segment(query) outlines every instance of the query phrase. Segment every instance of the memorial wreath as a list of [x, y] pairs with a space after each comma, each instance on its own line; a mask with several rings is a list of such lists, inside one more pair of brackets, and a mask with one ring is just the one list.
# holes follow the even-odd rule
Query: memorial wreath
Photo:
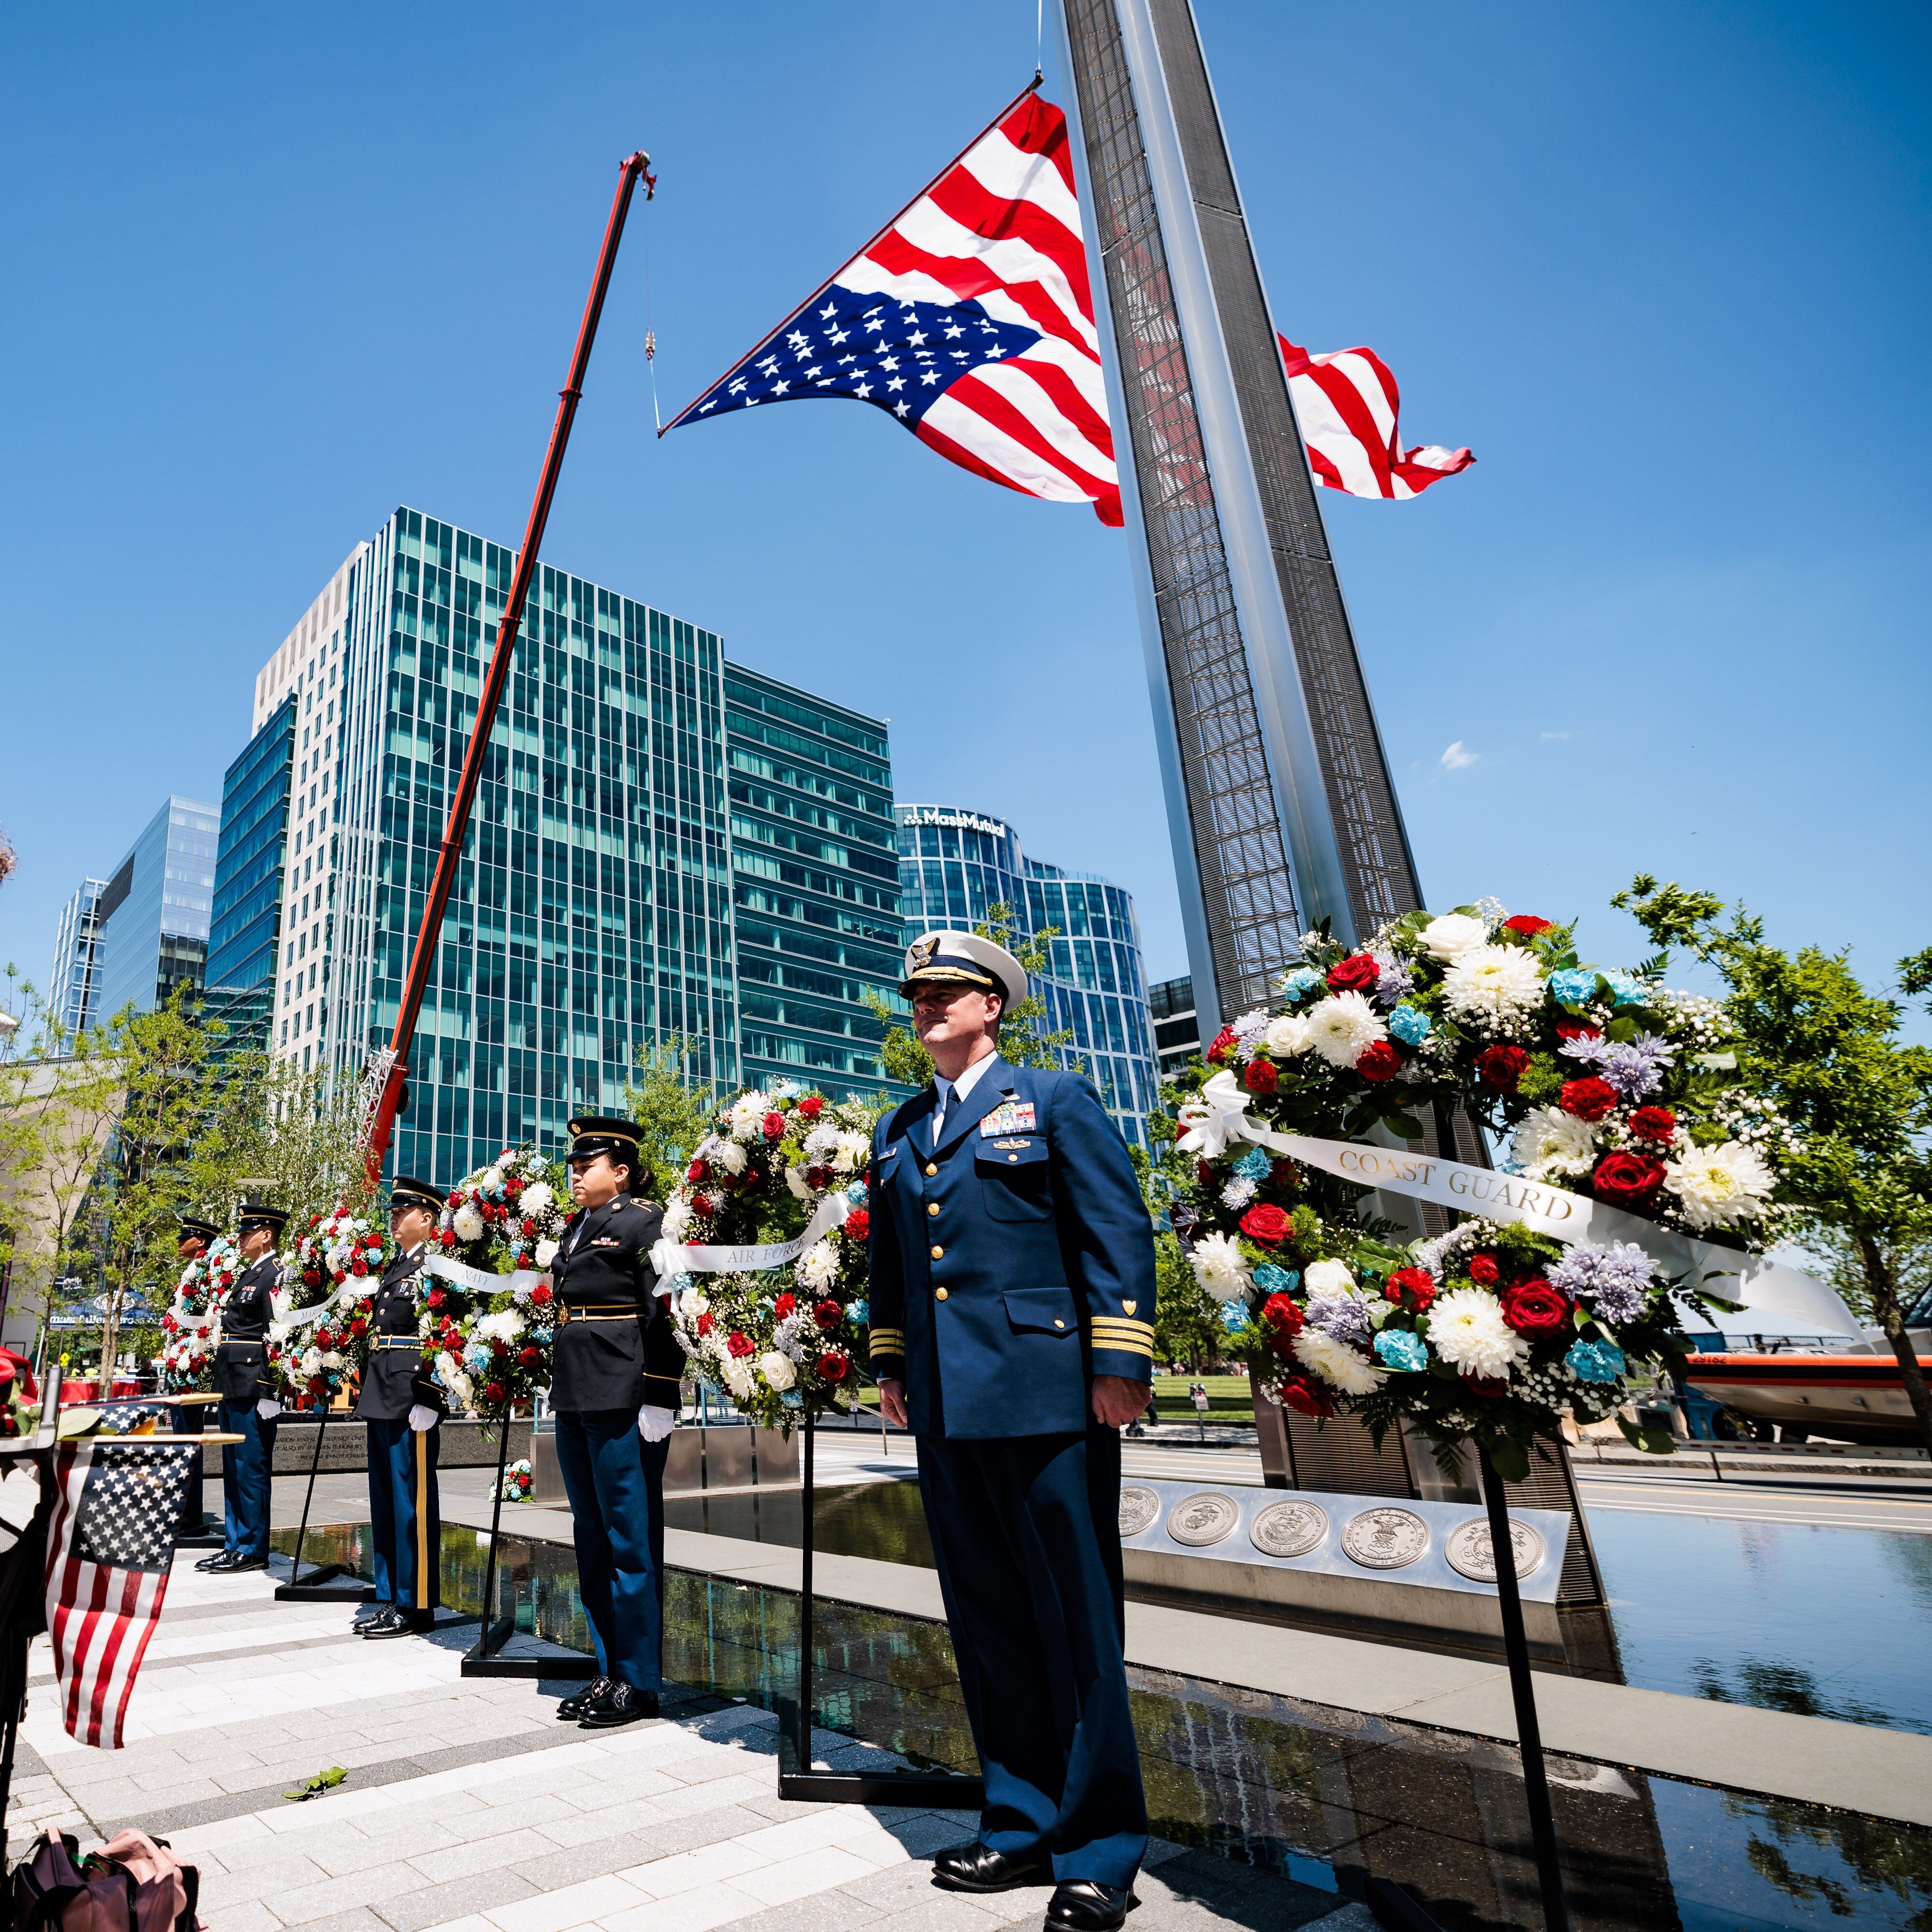
[[340, 1209], [314, 1217], [282, 1256], [283, 1285], [278, 1316], [270, 1327], [267, 1344], [268, 1374], [278, 1397], [286, 1404], [332, 1406], [337, 1395], [362, 1372], [369, 1351], [373, 1300], [384, 1270], [397, 1253], [394, 1242], [379, 1218]]
[[173, 1304], [160, 1317], [163, 1344], [155, 1363], [161, 1390], [168, 1394], [208, 1393], [212, 1388], [215, 1298], [232, 1287], [243, 1264], [230, 1236], [218, 1234], [202, 1255], [188, 1264], [180, 1276]]

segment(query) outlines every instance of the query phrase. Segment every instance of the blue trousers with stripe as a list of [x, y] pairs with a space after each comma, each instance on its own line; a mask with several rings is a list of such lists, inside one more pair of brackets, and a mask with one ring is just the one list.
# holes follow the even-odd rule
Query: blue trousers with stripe
[[592, 1635], [599, 1672], [655, 1694], [662, 1688], [663, 1582], [662, 1486], [670, 1440], [646, 1444], [638, 1434], [636, 1410], [556, 1412], [556, 1442], [560, 1466], [573, 1515], [580, 1594]]
[[272, 1460], [278, 1425], [275, 1418], [262, 1419], [256, 1412], [256, 1397], [238, 1400], [224, 1398], [218, 1406], [221, 1432], [241, 1435], [243, 1441], [224, 1447], [224, 1550], [250, 1559], [266, 1558], [268, 1554]]
[[1118, 1528], [1120, 1437], [1096, 1425], [1085, 1432], [995, 1439], [917, 1437], [920, 1481], [967, 1712], [982, 1764], [986, 1797], [979, 1837], [1002, 1854], [1048, 1853], [1054, 1879], [1130, 1886], [1147, 1847], [1148, 1819], [1124, 1662], [1124, 1596]]
[[440, 1523], [436, 1472], [440, 1426], [417, 1432], [404, 1419], [366, 1420], [376, 1600], [412, 1611], [440, 1607]]

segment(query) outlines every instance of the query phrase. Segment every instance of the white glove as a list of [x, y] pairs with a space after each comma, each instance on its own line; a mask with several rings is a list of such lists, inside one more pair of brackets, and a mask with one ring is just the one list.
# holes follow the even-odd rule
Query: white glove
[[640, 1410], [638, 1424], [640, 1434], [644, 1441], [654, 1443], [664, 1439], [674, 1430], [676, 1419], [675, 1412], [668, 1408], [646, 1405]]
[[268, 1396], [258, 1400], [256, 1408], [257, 1416], [264, 1420], [273, 1419], [281, 1412], [281, 1406], [278, 1400]]
[[409, 1426], [412, 1431], [418, 1432], [425, 1432], [434, 1426], [440, 1419], [439, 1412], [425, 1405], [416, 1404], [412, 1406], [408, 1416]]

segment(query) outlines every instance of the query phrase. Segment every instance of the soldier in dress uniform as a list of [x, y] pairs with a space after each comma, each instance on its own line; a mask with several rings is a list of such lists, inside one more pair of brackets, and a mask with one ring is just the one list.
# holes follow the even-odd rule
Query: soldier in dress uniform
[[972, 1893], [1054, 1882], [1046, 1922], [1060, 1932], [1108, 1932], [1122, 1924], [1147, 1840], [1147, 1817], [1124, 1664], [1124, 1586], [1118, 1527], [1120, 1429], [1144, 1408], [1151, 1377], [1155, 1288], [1152, 1230], [1126, 1148], [1091, 1084], [1072, 1072], [1013, 1066], [998, 1053], [1000, 1017], [1026, 994], [1026, 974], [1010, 952], [977, 935], [948, 930], [926, 933], [908, 950], [902, 990], [937, 1072], [933, 1084], [883, 1118], [874, 1133], [870, 1193], [870, 1355], [887, 1418], [915, 1432], [922, 1499], [986, 1793], [976, 1841], [935, 1859], [934, 1882]]
[[598, 1675], [583, 1691], [560, 1702], [558, 1717], [598, 1729], [657, 1715], [662, 1682], [663, 1580], [662, 1481], [685, 1361], [650, 1256], [662, 1231], [662, 1205], [636, 1197], [646, 1176], [638, 1161], [638, 1127], [621, 1118], [580, 1117], [568, 1122], [572, 1192], [579, 1207], [564, 1229], [550, 1271], [557, 1308], [550, 1393], [558, 1460], [573, 1514], [580, 1594], [595, 1644]]
[[178, 1222], [178, 1246], [179, 1258], [184, 1267], [206, 1253], [220, 1232], [213, 1222], [198, 1217], [182, 1216]]
[[238, 1245], [244, 1268], [218, 1310], [219, 1339], [213, 1366], [214, 1390], [220, 1395], [219, 1428], [244, 1438], [224, 1449], [225, 1541], [223, 1551], [195, 1567], [217, 1574], [267, 1568], [272, 1461], [279, 1406], [268, 1378], [266, 1342], [280, 1273], [274, 1250], [287, 1217], [286, 1211], [257, 1202], [243, 1204], [238, 1220]]
[[373, 1306], [370, 1347], [355, 1413], [367, 1426], [376, 1603], [356, 1617], [354, 1626], [365, 1638], [384, 1639], [431, 1629], [440, 1603], [440, 1526], [436, 1474], [442, 1395], [421, 1353], [418, 1282], [444, 1199], [436, 1187], [417, 1180], [399, 1177], [392, 1184], [389, 1220], [400, 1254], [384, 1270]]

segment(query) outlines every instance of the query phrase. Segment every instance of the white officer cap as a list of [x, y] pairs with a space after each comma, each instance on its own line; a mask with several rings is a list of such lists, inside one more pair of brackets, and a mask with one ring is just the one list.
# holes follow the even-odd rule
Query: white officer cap
[[1013, 955], [994, 942], [974, 933], [941, 928], [923, 934], [907, 949], [901, 993], [909, 999], [918, 983], [934, 982], [970, 984], [1003, 995], [1005, 1012], [1010, 1012], [1026, 996], [1028, 976]]

